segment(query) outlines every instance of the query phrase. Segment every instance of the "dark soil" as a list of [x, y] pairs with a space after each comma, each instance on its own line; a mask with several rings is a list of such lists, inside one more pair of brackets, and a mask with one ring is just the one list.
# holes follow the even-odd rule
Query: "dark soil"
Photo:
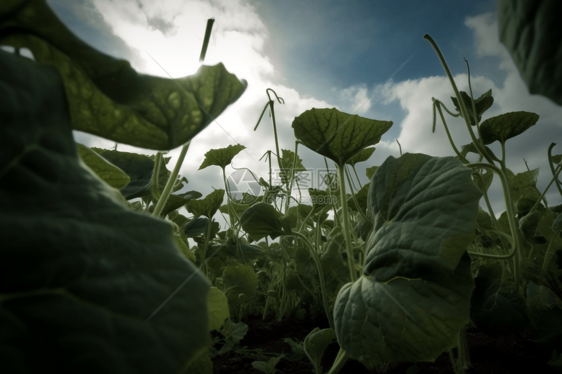
[[[292, 356], [291, 348], [283, 339], [288, 338], [302, 342], [309, 333], [316, 327], [323, 329], [329, 327], [326, 318], [300, 320], [293, 316], [278, 323], [271, 314], [265, 321], [259, 316], [251, 316], [243, 321], [249, 326], [248, 333], [240, 343], [240, 347], [246, 347], [246, 351], [232, 352], [213, 358], [214, 374], [228, 374], [263, 373], [252, 367], [252, 362], [257, 360], [255, 355], [258, 349], [267, 357], [258, 359], [266, 362], [268, 357], [273, 357], [272, 353], [286, 355], [276, 366], [277, 374], [313, 374], [313, 367], [307, 357], [297, 361], [289, 360]], [[539, 345], [535, 342], [536, 336], [530, 332], [493, 337], [480, 332], [475, 328], [468, 328], [467, 339], [472, 368], [466, 370], [466, 374], [494, 374], [537, 373], [546, 374], [556, 372], [547, 364], [553, 355], [542, 351]], [[448, 353], [444, 352], [435, 362], [403, 363], [391, 363], [387, 370], [386, 374], [405, 374], [409, 367], [416, 365], [420, 374], [454, 374]], [[359, 362], [349, 359], [340, 371], [341, 374], [382, 373], [375, 370], [369, 371]], [[328, 372], [339, 350], [339, 346], [335, 340], [324, 353], [322, 364], [324, 373]]]

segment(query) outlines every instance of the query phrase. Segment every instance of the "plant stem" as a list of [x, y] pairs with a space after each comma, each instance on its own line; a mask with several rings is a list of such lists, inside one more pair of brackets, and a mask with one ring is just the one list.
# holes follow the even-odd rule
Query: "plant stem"
[[345, 164], [336, 164], [340, 187], [341, 204], [343, 223], [343, 230], [346, 243], [346, 247], [348, 260], [348, 265], [350, 273], [351, 282], [355, 282], [357, 280], [357, 276], [355, 268], [355, 263], [352, 248], [351, 236], [350, 232], [351, 230], [349, 218], [348, 213], [347, 201], [344, 176], [345, 170], [344, 171]]
[[348, 355], [346, 351], [341, 348], [340, 349], [332, 366], [328, 374], [337, 374], [342, 368], [346, 362], [348, 358]]
[[315, 262], [317, 269], [319, 277], [321, 289], [323, 303], [325, 311], [330, 327], [334, 329], [333, 317], [329, 310], [328, 305], [327, 294], [324, 276], [322, 266], [320, 259], [318, 255], [306, 237], [302, 234], [298, 232], [290, 232], [292, 233], [284, 236], [289, 236], [293, 235], [303, 240], [308, 248]]
[[188, 149], [191, 141], [188, 141], [182, 148], [177, 162], [168, 180], [160, 198], [157, 203], [154, 210], [152, 216], [159, 217], [171, 192], [172, 188], [174, 184]]
[[472, 130], [468, 119], [467, 112], [465, 107], [464, 102], [460, 96], [459, 92], [446, 62], [439, 48], [435, 42], [430, 35], [426, 34], [425, 33], [424, 37], [432, 46], [436, 52], [440, 61], [442, 64], [447, 75], [454, 90], [461, 112], [469, 133], [475, 146], [479, 150], [480, 154], [484, 156], [490, 164], [493, 164], [493, 160], [489, 156], [485, 150], [479, 139], [476, 138]]

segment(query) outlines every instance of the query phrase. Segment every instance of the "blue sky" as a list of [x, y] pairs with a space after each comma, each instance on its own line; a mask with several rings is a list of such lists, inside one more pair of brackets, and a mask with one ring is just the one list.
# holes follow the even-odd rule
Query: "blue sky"
[[[205, 63], [210, 66], [222, 61], [228, 70], [248, 82], [248, 88], [242, 97], [193, 140], [180, 173], [191, 181], [185, 190], [196, 190], [206, 195], [214, 188], [224, 188], [219, 167], [197, 171], [208, 149], [239, 143], [248, 148], [234, 159], [235, 167], [247, 167], [267, 180], [267, 163], [259, 160], [266, 151], [275, 149], [271, 121], [266, 115], [257, 131], [252, 131], [267, 100], [265, 90], [272, 87], [285, 101], [284, 105], [276, 104], [275, 109], [281, 149], [294, 149], [293, 119], [308, 109], [335, 107], [344, 112], [378, 120], [394, 121], [394, 125], [383, 137], [371, 159], [357, 166], [362, 183], [366, 183], [365, 168], [382, 164], [387, 157], [400, 155], [396, 139], [400, 141], [403, 152], [422, 153], [441, 157], [454, 155], [441, 122], [437, 121], [436, 132], [432, 133], [432, 97], [439, 99], [452, 110], [453, 91], [434, 50], [422, 36], [429, 33], [441, 48], [460, 90], [468, 91], [465, 57], [470, 63], [473, 92], [476, 98], [491, 88], [495, 101], [482, 120], [511, 111], [531, 111], [540, 115], [539, 122], [522, 136], [509, 140], [506, 147], [507, 165], [514, 173], [525, 171], [524, 157], [531, 169], [540, 168], [538, 187], [542, 191], [551, 179], [546, 152], [550, 143], [562, 140], [561, 108], [542, 96], [530, 95], [505, 47], [499, 42], [495, 0], [403, 0], [399, 1], [351, 0], [200, 0], [177, 1], [173, 0], [47, 0], [48, 4], [73, 32], [94, 47], [110, 55], [129, 60], [134, 68], [141, 73], [163, 76], [182, 77], [196, 71], [207, 18], [215, 17], [215, 21]], [[470, 139], [463, 121], [445, 115], [457, 148], [468, 143]], [[324, 168], [324, 159], [303, 147], [299, 152], [305, 168]], [[496, 176], [491, 191], [491, 200], [496, 216], [505, 210], [499, 181]], [[75, 140], [90, 146], [113, 147], [113, 142], [76, 132]], [[560, 204], [560, 197], [553, 187], [546, 196], [551, 205]], [[119, 150], [150, 154], [154, 151], [120, 145]], [[498, 155], [502, 154], [497, 143], [489, 147]], [[179, 153], [178, 149], [170, 152], [173, 164]], [[559, 146], [554, 148], [554, 154], [562, 153]], [[150, 57], [154, 58], [166, 71], [161, 69]]]

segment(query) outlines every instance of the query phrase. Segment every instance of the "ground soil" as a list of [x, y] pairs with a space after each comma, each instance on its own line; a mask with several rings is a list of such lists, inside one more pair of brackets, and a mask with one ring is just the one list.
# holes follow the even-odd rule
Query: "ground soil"
[[[554, 372], [547, 363], [553, 357], [543, 351], [535, 341], [537, 336], [530, 332], [493, 337], [480, 332], [475, 328], [468, 328], [467, 339], [472, 368], [467, 370], [465, 374], [496, 374], [537, 373], [546, 374]], [[241, 347], [247, 346], [248, 354], [232, 352], [213, 358], [214, 374], [248, 374], [264, 373], [252, 367], [252, 362], [257, 360], [252, 355], [259, 348], [266, 354], [272, 353], [281, 354], [291, 357], [292, 353], [289, 345], [283, 341], [286, 337], [301, 341], [316, 327], [323, 329], [329, 327], [326, 318], [321, 318], [300, 320], [293, 316], [278, 323], [272, 316], [268, 316], [265, 321], [259, 316], [251, 316], [242, 321], [249, 326], [248, 333], [240, 343]], [[419, 370], [418, 374], [454, 374], [448, 353], [444, 352], [435, 362], [403, 363], [395, 363], [388, 367], [386, 374], [405, 374], [410, 366], [416, 365]], [[313, 374], [313, 366], [306, 357], [295, 362], [283, 357], [276, 367], [278, 374]], [[369, 371], [359, 362], [349, 359], [340, 372], [342, 374], [383, 373], [375, 370]], [[339, 350], [339, 346], [335, 340], [324, 353], [322, 364], [324, 373], [328, 372]]]

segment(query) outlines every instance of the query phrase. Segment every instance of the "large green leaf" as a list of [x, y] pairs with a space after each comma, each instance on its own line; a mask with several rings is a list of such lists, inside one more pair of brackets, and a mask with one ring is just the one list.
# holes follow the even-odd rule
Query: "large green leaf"
[[334, 108], [330, 109], [319, 109], [313, 108], [304, 112], [295, 119], [292, 124], [296, 138], [313, 151], [331, 159], [341, 165], [354, 156], [364, 148], [378, 143], [381, 137], [392, 125], [392, 121], [381, 121], [369, 119], [341, 112]]
[[76, 143], [79, 156], [82, 160], [98, 177], [106, 182], [112, 187], [119, 189], [123, 188], [130, 183], [131, 179], [125, 172], [102, 157], [96, 152], [86, 146], [79, 143]]
[[4, 373], [178, 373], [208, 345], [207, 296], [210, 285], [192, 264], [184, 258], [174, 243], [170, 223], [134, 212], [126, 207], [118, 190], [109, 186], [88, 169], [79, 158], [73, 138], [63, 84], [55, 69], [0, 50], [0, 207], [0, 347], [0, 365]]
[[480, 127], [480, 134], [485, 145], [490, 144], [496, 141], [503, 143], [507, 140], [521, 134], [532, 126], [535, 125], [539, 118], [537, 114], [529, 112], [519, 111], [521, 112], [511, 112], [496, 116], [488, 119], [483, 122]]
[[562, 12], [562, 2], [556, 0], [532, 1], [497, 0], [500, 40], [508, 49], [517, 67], [531, 94], [539, 94], [547, 97], [559, 105], [562, 105], [562, 66], [559, 62], [561, 58], [562, 42], [562, 25], [559, 19]]
[[226, 287], [225, 293], [228, 299], [229, 306], [237, 306], [253, 297], [257, 289], [258, 283], [257, 276], [252, 266], [248, 265], [236, 265], [230, 264], [225, 269], [222, 277]]
[[[92, 147], [91, 149], [100, 155], [101, 157], [125, 172], [130, 177], [130, 183], [121, 189], [121, 192], [126, 199], [129, 200], [140, 197], [147, 197], [152, 196], [152, 184], [155, 162], [148, 156], [141, 154], [104, 149]], [[163, 189], [171, 172], [162, 163], [158, 176], [159, 188]]]
[[[120, 60], [99, 52], [75, 36], [55, 15], [44, 0], [30, 0], [0, 21], [0, 44], [29, 48], [37, 62], [48, 64], [57, 68], [64, 83], [72, 126], [75, 130], [79, 130], [118, 142], [149, 149], [167, 150], [175, 148], [189, 141], [224, 111], [226, 107], [238, 99], [247, 87], [246, 81], [240, 81], [233, 75], [227, 72], [222, 63], [212, 66], [201, 66], [195, 75], [176, 79], [169, 79], [137, 73], [126, 60]], [[0, 14], [6, 14], [11, 6], [0, 5]]]
[[399, 362], [434, 361], [443, 351], [456, 345], [458, 332], [469, 322], [470, 299], [474, 284], [470, 268], [471, 260], [465, 248], [473, 241], [479, 200], [482, 195], [471, 179], [471, 170], [453, 157], [436, 158], [421, 154], [406, 154], [397, 159], [391, 156], [380, 166], [372, 180], [369, 195], [374, 227], [367, 241], [363, 276], [355, 282], [346, 284], [339, 292], [334, 309], [335, 327], [339, 345], [352, 357], [371, 369], [378, 362], [390, 361]]
[[266, 203], [258, 203], [244, 211], [240, 219], [243, 230], [250, 235], [253, 239], [257, 241], [269, 235], [273, 240], [284, 233], [281, 221], [281, 214], [276, 211], [274, 207]]

